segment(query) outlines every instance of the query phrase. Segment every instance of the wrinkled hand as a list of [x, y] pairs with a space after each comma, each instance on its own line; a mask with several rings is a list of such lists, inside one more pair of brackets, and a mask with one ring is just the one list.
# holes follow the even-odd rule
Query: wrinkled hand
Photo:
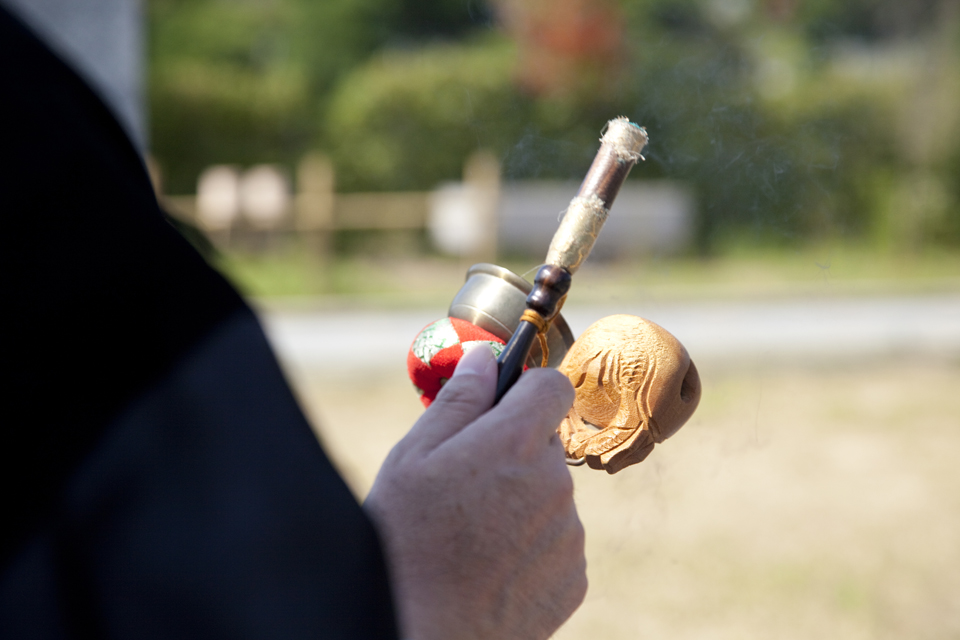
[[584, 533], [573, 502], [573, 485], [555, 429], [572, 405], [574, 393], [566, 377], [551, 369], [528, 370], [492, 410], [497, 371], [496, 363], [488, 349], [476, 348], [463, 357], [456, 371], [429, 409], [389, 454], [364, 505], [379, 526], [387, 551], [403, 632], [413, 640], [485, 638], [547, 638], [574, 612], [586, 594]]

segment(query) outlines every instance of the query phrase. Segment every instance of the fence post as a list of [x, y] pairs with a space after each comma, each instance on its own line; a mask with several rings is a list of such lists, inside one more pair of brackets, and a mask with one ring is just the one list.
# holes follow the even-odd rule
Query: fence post
[[297, 191], [295, 205], [295, 229], [302, 238], [308, 252], [318, 260], [318, 276], [324, 286], [328, 283], [331, 258], [331, 235], [334, 224], [333, 216], [335, 200], [335, 176], [332, 163], [325, 155], [313, 153], [304, 157], [299, 164], [297, 170]]

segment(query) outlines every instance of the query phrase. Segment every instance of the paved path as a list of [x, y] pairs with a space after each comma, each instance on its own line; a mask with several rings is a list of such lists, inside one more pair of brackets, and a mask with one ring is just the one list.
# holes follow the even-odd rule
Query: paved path
[[[663, 325], [684, 343], [696, 361], [733, 364], [768, 359], [783, 361], [855, 361], [859, 359], [915, 353], [926, 356], [960, 358], [960, 294], [788, 300], [653, 304], [642, 307], [580, 307], [572, 305], [563, 312], [576, 336], [598, 318], [615, 313], [629, 313], [642, 316]], [[262, 316], [269, 336], [282, 359], [297, 368], [320, 371], [377, 369], [394, 362], [403, 365], [411, 341], [424, 326], [440, 317], [444, 311], [368, 311], [264, 312]]]

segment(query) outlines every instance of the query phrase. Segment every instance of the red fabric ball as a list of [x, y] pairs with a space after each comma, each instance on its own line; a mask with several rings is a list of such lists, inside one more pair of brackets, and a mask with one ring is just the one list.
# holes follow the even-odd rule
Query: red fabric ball
[[446, 381], [452, 376], [458, 362], [465, 352], [477, 347], [490, 348], [498, 357], [505, 344], [503, 340], [469, 322], [455, 318], [444, 318], [428, 325], [417, 335], [410, 348], [407, 359], [408, 373], [425, 407], [429, 407]]

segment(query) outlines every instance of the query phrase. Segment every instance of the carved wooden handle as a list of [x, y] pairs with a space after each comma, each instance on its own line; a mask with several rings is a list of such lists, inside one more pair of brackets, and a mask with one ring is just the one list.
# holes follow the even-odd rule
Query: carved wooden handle
[[521, 318], [521, 322], [498, 359], [499, 375], [495, 401], [498, 402], [519, 377], [533, 342], [557, 313], [570, 287], [572, 276], [587, 258], [606, 219], [615, 198], [634, 164], [642, 158], [641, 152], [648, 140], [645, 129], [631, 122], [624, 116], [608, 122], [601, 140], [601, 146], [576, 196], [571, 202], [550, 245], [545, 264], [538, 272], [533, 289], [526, 300], [527, 310]]
[[600, 319], [584, 331], [567, 353], [559, 368], [571, 381], [576, 391], [574, 405], [558, 431], [569, 460], [582, 460], [595, 469], [603, 469], [612, 474], [645, 459], [657, 444], [672, 436], [692, 415], [700, 401], [701, 387], [698, 372], [686, 349], [672, 334], [653, 322], [635, 316], [620, 314]]

